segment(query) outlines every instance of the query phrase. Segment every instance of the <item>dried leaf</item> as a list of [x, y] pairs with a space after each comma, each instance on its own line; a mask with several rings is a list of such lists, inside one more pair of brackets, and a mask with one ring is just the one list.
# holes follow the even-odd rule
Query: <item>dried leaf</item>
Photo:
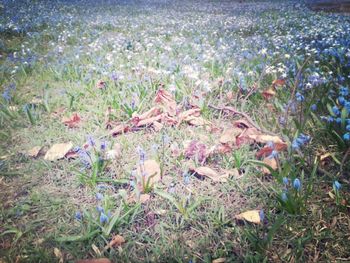
[[177, 142], [173, 142], [170, 146], [170, 149], [173, 157], [177, 157], [181, 155], [180, 149], [178, 144]]
[[230, 144], [234, 145], [236, 142], [236, 137], [242, 133], [242, 130], [240, 128], [234, 127], [235, 128], [231, 128], [224, 131], [219, 140], [220, 143], [225, 144]]
[[96, 259], [86, 259], [78, 260], [74, 263], [113, 263], [107, 258], [100, 258]]
[[130, 127], [128, 125], [124, 124], [120, 124], [118, 125], [110, 131], [110, 134], [113, 136], [117, 136], [117, 135], [125, 133], [129, 131], [130, 129]]
[[215, 182], [226, 182], [230, 175], [228, 172], [221, 174], [212, 169], [211, 168], [202, 166], [203, 167], [198, 167], [193, 170], [193, 172], [194, 172], [201, 177], [205, 177], [209, 178]]
[[222, 263], [226, 262], [226, 258], [218, 258], [214, 260], [213, 259], [212, 263]]
[[[263, 161], [266, 165], [268, 165], [274, 170], [276, 170], [278, 167], [277, 162], [275, 158], [264, 158]], [[265, 175], [271, 174], [270, 170], [265, 167], [262, 167], [262, 170]]]
[[202, 117], [189, 116], [183, 120], [194, 126], [200, 126], [209, 125], [212, 124], [208, 121], [202, 118]]
[[272, 86], [275, 86], [273, 87], [277, 86], [281, 86], [285, 85], [285, 81], [286, 83], [285, 79], [277, 79], [273, 81]]
[[239, 220], [245, 220], [245, 221], [257, 224], [260, 224], [261, 222], [260, 214], [260, 210], [249, 210], [251, 211], [247, 211], [235, 216], [236, 219]]
[[54, 253], [56, 257], [57, 258], [59, 259], [59, 263], [63, 263], [64, 261], [62, 252], [57, 248], [54, 248]]
[[42, 147], [40, 146], [36, 146], [26, 152], [26, 154], [30, 157], [34, 158], [38, 157], [38, 156], [40, 153], [42, 149]]
[[67, 153], [72, 149], [73, 145], [72, 141], [67, 143], [55, 144], [47, 151], [47, 152], [44, 157], [44, 159], [49, 161], [53, 161], [64, 158]]
[[97, 256], [101, 256], [101, 252], [95, 244], [92, 244], [91, 246]]
[[176, 102], [172, 94], [161, 88], [157, 91], [157, 93], [155, 98], [155, 102], [163, 106], [166, 113], [170, 115], [171, 116], [176, 116]]
[[157, 121], [153, 122], [153, 127], [156, 132], [158, 132], [163, 128], [163, 124]]
[[189, 110], [188, 110], [180, 113], [178, 117], [179, 121], [179, 124], [184, 120], [189, 117], [192, 116], [199, 117], [200, 115], [200, 109], [198, 108], [194, 108]]
[[271, 155], [271, 154], [274, 150], [278, 152], [280, 152], [286, 150], [288, 146], [286, 143], [275, 143], [273, 147], [265, 145], [264, 147], [257, 152], [256, 156], [259, 158], [265, 157]]
[[270, 99], [276, 95], [276, 91], [275, 93], [274, 89], [270, 88], [262, 92], [262, 96], [263, 96], [265, 100], [269, 100]]
[[110, 247], [116, 247], [121, 246], [124, 242], [125, 244], [125, 240], [124, 237], [121, 236], [121, 235], [117, 235], [113, 237], [109, 244]]
[[139, 120], [137, 121], [146, 120], [144, 119], [149, 119], [149, 118], [157, 116], [161, 114], [161, 109], [158, 107], [152, 107], [151, 109], [147, 111], [140, 115], [136, 114], [138, 113], [133, 113], [132, 117], [133, 119], [136, 118]]
[[69, 118], [65, 118], [67, 117], [62, 118], [62, 123], [63, 123], [70, 128], [78, 127], [79, 124], [81, 120], [80, 116], [76, 113], [75, 113]]
[[206, 145], [198, 141], [194, 140], [188, 143], [186, 141], [184, 144], [185, 151], [184, 154], [186, 158], [192, 158], [198, 160], [198, 162], [203, 163], [205, 162], [207, 157], [209, 156], [209, 152]]
[[267, 135], [261, 134], [259, 132], [256, 134], [251, 134], [247, 135], [248, 137], [252, 139], [258, 143], [267, 143], [272, 142], [276, 144], [282, 144], [284, 143], [282, 139], [278, 136]]
[[140, 127], [144, 126], [148, 126], [154, 123], [155, 122], [157, 122], [161, 120], [162, 118], [162, 114], [160, 114], [160, 115], [148, 118], [148, 119], [141, 120], [136, 123], [134, 123], [135, 126]]
[[144, 184], [146, 184], [149, 179], [150, 186], [154, 185], [155, 184], [161, 180], [161, 173], [159, 164], [154, 160], [146, 160], [143, 165], [139, 165], [137, 169], [137, 174]]

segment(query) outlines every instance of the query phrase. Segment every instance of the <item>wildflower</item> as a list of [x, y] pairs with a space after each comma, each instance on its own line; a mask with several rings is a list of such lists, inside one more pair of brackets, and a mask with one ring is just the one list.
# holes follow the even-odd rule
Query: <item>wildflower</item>
[[103, 195], [101, 193], [97, 193], [96, 195], [96, 199], [99, 201], [101, 201], [103, 199]]
[[75, 214], [75, 219], [79, 221], [83, 220], [82, 219], [82, 213], [79, 211], [78, 210]]
[[301, 183], [299, 179], [297, 177], [293, 182], [293, 187], [298, 191], [299, 191], [301, 187]]
[[289, 183], [289, 179], [287, 177], [283, 177], [282, 182], [283, 180], [283, 184], [287, 186]]
[[317, 110], [317, 106], [318, 105], [315, 104], [311, 105], [310, 109], [313, 111], [316, 111]]
[[108, 216], [102, 212], [101, 211], [100, 218], [100, 223], [103, 224], [107, 222], [108, 222]]
[[340, 115], [340, 111], [337, 106], [333, 106], [332, 111], [336, 116]]
[[99, 213], [103, 213], [104, 212], [104, 208], [100, 206], [97, 206], [96, 209]]
[[350, 131], [350, 125], [349, 123], [346, 127], [346, 130], [349, 131]]
[[105, 151], [107, 147], [107, 141], [102, 141], [100, 147], [101, 151]]
[[92, 136], [88, 135], [90, 136], [87, 136], [87, 140], [89, 145], [92, 147], [96, 146], [95, 145], [95, 142]]
[[349, 91], [347, 87], [341, 87], [340, 90], [339, 94], [343, 96], [345, 96], [349, 95]]
[[344, 97], [340, 96], [338, 98], [338, 103], [343, 106], [344, 105], [346, 101]]
[[259, 212], [260, 221], [263, 222], [265, 218], [265, 215], [263, 210], [261, 209]]
[[339, 191], [342, 186], [338, 181], [334, 181], [333, 186], [333, 188], [336, 192]]
[[344, 134], [343, 137], [344, 140], [349, 141], [350, 139], [350, 132], [348, 132]]
[[300, 102], [304, 101], [305, 99], [305, 97], [299, 92], [298, 91], [295, 95], [297, 101]]
[[268, 157], [270, 159], [279, 157], [278, 156], [278, 151], [275, 150], [274, 149]]
[[146, 154], [142, 147], [138, 146], [136, 150], [138, 152], [139, 156], [140, 164], [143, 164], [146, 158]]
[[283, 192], [281, 195], [281, 198], [285, 203], [288, 199], [288, 197], [286, 193], [287, 192]]

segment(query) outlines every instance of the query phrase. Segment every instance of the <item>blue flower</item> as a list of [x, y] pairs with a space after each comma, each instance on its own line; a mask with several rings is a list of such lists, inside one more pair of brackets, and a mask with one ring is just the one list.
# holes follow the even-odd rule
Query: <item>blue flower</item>
[[342, 186], [338, 181], [334, 181], [333, 186], [333, 188], [336, 190], [334, 191], [339, 191]]
[[305, 99], [303, 95], [301, 93], [297, 92], [295, 95], [297, 101], [300, 102], [304, 101]]
[[350, 132], [348, 132], [343, 135], [343, 139], [349, 141], [350, 139]]
[[107, 141], [102, 141], [100, 147], [101, 151], [105, 151], [107, 147]]
[[97, 206], [96, 209], [99, 213], [104, 213], [104, 208], [100, 206]]
[[333, 112], [336, 116], [340, 115], [340, 111], [337, 106], [333, 106], [332, 110]]
[[101, 193], [97, 193], [96, 195], [96, 199], [99, 201], [101, 201], [103, 199], [103, 195]]
[[339, 116], [338, 119], [337, 117], [335, 121], [337, 124], [341, 124], [342, 120]]
[[78, 210], [75, 214], [75, 219], [79, 221], [83, 220], [82, 219], [82, 213], [79, 211]]
[[350, 125], [349, 123], [346, 127], [346, 130], [349, 131], [350, 131]]
[[284, 185], [288, 185], [289, 183], [289, 179], [287, 177], [283, 177], [283, 179], [282, 180]]
[[265, 218], [265, 215], [263, 210], [261, 209], [259, 212], [260, 221], [263, 222]]
[[329, 123], [334, 122], [334, 118], [332, 116], [328, 116], [327, 120]]
[[288, 197], [286, 192], [284, 192], [281, 194], [281, 198], [285, 203], [288, 199]]
[[344, 105], [346, 101], [344, 97], [340, 96], [338, 98], [338, 103], [343, 106], [344, 106]]
[[293, 182], [293, 187], [298, 191], [299, 191], [301, 187], [301, 183], [299, 179], [297, 177]]
[[101, 211], [100, 218], [100, 223], [103, 224], [107, 222], [108, 222], [108, 216], [102, 212]]
[[278, 157], [278, 151], [274, 150], [273, 150], [269, 156], [267, 157], [271, 159], [274, 158]]
[[88, 135], [90, 136], [87, 136], [88, 144], [92, 147], [96, 146], [95, 145], [95, 142], [92, 136]]
[[316, 111], [317, 110], [317, 106], [318, 105], [315, 104], [311, 105], [310, 109], [313, 111]]
[[349, 93], [349, 91], [347, 87], [341, 87], [340, 90], [339, 94], [343, 96], [347, 96]]

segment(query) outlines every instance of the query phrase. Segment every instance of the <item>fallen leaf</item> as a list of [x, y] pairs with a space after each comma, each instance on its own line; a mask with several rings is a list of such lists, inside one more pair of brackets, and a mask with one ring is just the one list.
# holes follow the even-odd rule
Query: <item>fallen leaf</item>
[[64, 261], [63, 256], [61, 252], [58, 248], [54, 248], [54, 253], [57, 259], [58, 258], [59, 259], [59, 263], [63, 263]]
[[225, 144], [232, 144], [232, 145], [236, 144], [236, 137], [242, 133], [242, 130], [236, 127], [232, 128], [231, 128], [224, 131], [219, 140], [220, 143]]
[[26, 152], [26, 154], [30, 157], [37, 158], [40, 153], [42, 149], [42, 147], [40, 146], [36, 146]]
[[139, 165], [137, 168], [137, 173], [139, 178], [141, 178], [141, 182], [143, 186], [144, 185], [149, 181], [150, 186], [154, 185], [161, 180], [161, 173], [159, 164], [154, 160], [146, 160], [143, 165]]
[[206, 159], [209, 155], [209, 152], [206, 145], [196, 140], [190, 141], [192, 142], [185, 141], [184, 144], [185, 151], [184, 152], [185, 157], [191, 159], [189, 158], [195, 159], [199, 162], [203, 164], [206, 160]]
[[119, 124], [111, 130], [110, 133], [113, 136], [117, 136], [117, 135], [125, 133], [129, 131], [130, 129], [130, 127], [128, 125], [124, 124]]
[[75, 113], [69, 118], [65, 118], [67, 117], [62, 118], [62, 123], [63, 123], [70, 128], [78, 127], [79, 124], [81, 120], [80, 116], [76, 113]]
[[194, 126], [201, 126], [208, 125], [212, 124], [210, 122], [206, 120], [201, 117], [190, 116], [183, 120]]
[[235, 216], [236, 219], [239, 220], [244, 220], [252, 223], [259, 224], [261, 223], [260, 212], [260, 210], [250, 210], [248, 211], [247, 211]]
[[[274, 170], [276, 170], [278, 167], [277, 162], [275, 158], [270, 158], [266, 157], [268, 158], [264, 158], [263, 161], [266, 165], [268, 165]], [[270, 170], [268, 168], [264, 167], [262, 167], [262, 172], [266, 175], [271, 174]]]
[[229, 91], [226, 95], [228, 101], [229, 101], [233, 100], [234, 96], [234, 93], [231, 91]]
[[91, 245], [91, 246], [97, 256], [101, 256], [101, 252], [98, 247], [94, 244]]
[[138, 127], [147, 126], [148, 126], [154, 123], [155, 122], [157, 122], [161, 120], [162, 119], [162, 115], [160, 113], [160, 115], [148, 118], [149, 119], [144, 119], [137, 122], [135, 123], [134, 121], [134, 125]]
[[119, 235], [115, 235], [112, 239], [109, 244], [110, 247], [117, 247], [122, 245], [122, 244], [126, 242], [123, 236]]
[[274, 150], [278, 152], [281, 152], [287, 149], [288, 147], [288, 145], [287, 144], [283, 142], [284, 143], [274, 143], [273, 147], [266, 145], [261, 149], [257, 152], [256, 157], [259, 158], [265, 157], [271, 155], [271, 154]]
[[230, 175], [228, 172], [221, 174], [212, 169], [211, 168], [202, 166], [203, 167], [198, 167], [193, 170], [193, 172], [194, 172], [201, 177], [205, 177], [209, 178], [215, 182], [226, 182]]
[[218, 258], [214, 260], [213, 259], [212, 263], [222, 263], [226, 262], [226, 258]]
[[44, 157], [44, 159], [49, 161], [53, 161], [64, 158], [67, 153], [73, 148], [73, 143], [71, 142], [66, 143], [54, 144], [46, 153]]
[[172, 94], [161, 88], [156, 92], [155, 102], [163, 106], [165, 110], [165, 112], [169, 114], [171, 116], [175, 116], [176, 114], [176, 102]]
[[178, 120], [179, 125], [182, 121], [191, 116], [199, 117], [200, 115], [200, 109], [198, 108], [194, 108], [189, 110], [188, 110], [180, 113], [178, 116], [179, 122]]
[[179, 157], [181, 154], [179, 146], [177, 142], [173, 142], [170, 146], [170, 149], [173, 157]]
[[[242, 129], [251, 128], [251, 126], [249, 122], [243, 119], [240, 119], [233, 122], [233, 124], [234, 126]], [[226, 106], [225, 108], [227, 108]]]
[[272, 142], [278, 144], [276, 143], [282, 144], [284, 143], [282, 139], [278, 136], [268, 135], [261, 134], [257, 133], [259, 134], [251, 134], [247, 135], [248, 137], [252, 139], [258, 143], [267, 143]]
[[112, 263], [112, 261], [111, 261], [107, 258], [100, 258], [96, 259], [84, 259], [75, 261], [75, 263]]
[[273, 81], [272, 86], [281, 86], [285, 85], [285, 81], [286, 83], [285, 79], [277, 79]]
[[276, 95], [276, 93], [273, 88], [270, 88], [262, 92], [262, 96], [263, 96], [265, 100], [269, 100], [270, 99]]
[[158, 132], [163, 128], [163, 124], [157, 121], [153, 122], [153, 127], [156, 132]]
[[132, 116], [133, 119], [137, 119], [139, 121], [147, 119], [152, 117], [159, 116], [157, 115], [161, 114], [161, 109], [158, 107], [152, 107], [151, 109], [147, 111], [140, 115], [136, 113], [133, 113]]

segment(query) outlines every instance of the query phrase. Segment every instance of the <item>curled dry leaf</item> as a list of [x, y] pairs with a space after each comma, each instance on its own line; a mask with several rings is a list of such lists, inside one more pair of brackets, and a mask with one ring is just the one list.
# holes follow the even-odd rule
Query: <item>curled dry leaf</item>
[[266, 145], [261, 149], [257, 152], [256, 157], [259, 158], [265, 157], [271, 155], [271, 154], [274, 150], [278, 152], [280, 152], [286, 150], [288, 146], [287, 144], [283, 142], [284, 143], [275, 143], [273, 147]]
[[161, 114], [161, 109], [158, 107], [152, 107], [151, 109], [147, 111], [142, 114], [133, 113], [132, 117], [133, 119], [137, 119], [137, 123], [138, 122], [142, 120], [149, 119], [149, 118], [157, 116]]
[[[267, 158], [269, 157], [265, 158], [264, 157], [263, 161], [266, 165], [270, 166], [273, 170], [275, 170], [279, 167], [278, 166], [277, 162], [275, 158]], [[266, 175], [271, 174], [270, 170], [268, 168], [264, 167], [262, 167], [262, 172]]]
[[224, 131], [219, 140], [220, 143], [224, 144], [235, 145], [236, 143], [236, 137], [242, 133], [242, 129], [235, 127], [233, 128], [231, 128]]
[[253, 223], [258, 224], [262, 223], [261, 222], [260, 214], [260, 210], [251, 210], [247, 211], [235, 216], [236, 219], [238, 220], [242, 220]]
[[156, 95], [155, 100], [156, 103], [161, 105], [164, 107], [164, 111], [171, 116], [175, 116], [176, 114], [176, 102], [172, 94], [161, 88], [157, 91]]
[[163, 124], [158, 121], [156, 121], [153, 123], [153, 127], [156, 132], [160, 131], [163, 127]]
[[113, 237], [109, 244], [110, 247], [116, 247], [121, 246], [124, 242], [125, 244], [125, 240], [124, 237], [120, 235], [117, 235]]
[[73, 148], [73, 143], [71, 142], [67, 142], [69, 143], [54, 144], [46, 153], [44, 157], [44, 159], [49, 161], [53, 161], [64, 158], [67, 153]]
[[189, 110], [188, 110], [180, 113], [178, 116], [179, 121], [178, 122], [179, 124], [184, 120], [191, 116], [199, 117], [200, 115], [200, 109], [198, 108], [194, 108]]
[[211, 123], [203, 118], [201, 117], [190, 116], [183, 120], [194, 126], [201, 126], [210, 125]]
[[186, 158], [192, 159], [196, 159], [201, 163], [203, 164], [206, 160], [210, 153], [208, 150], [206, 145], [198, 141], [194, 140], [190, 142], [187, 142], [189, 141], [184, 142], [184, 146], [185, 150], [184, 154]]
[[111, 130], [110, 133], [113, 136], [117, 136], [117, 135], [125, 133], [129, 131], [130, 130], [130, 126], [129, 126], [125, 124], [119, 124]]
[[280, 86], [284, 86], [286, 81], [285, 79], [277, 79], [273, 81], [272, 85], [273, 87]]
[[277, 136], [261, 134], [258, 131], [257, 134], [249, 134], [245, 136], [247, 136], [255, 141], [255, 142], [260, 143], [267, 143], [272, 142], [276, 144], [278, 144], [276, 143], [282, 144], [284, 143], [282, 139], [281, 138]]
[[40, 153], [42, 149], [42, 147], [40, 146], [36, 146], [31, 149], [27, 151], [26, 150], [26, 155], [28, 155], [30, 157], [34, 158], [38, 157], [38, 156]]
[[234, 126], [242, 129], [251, 128], [251, 126], [249, 122], [243, 119], [240, 119], [233, 122], [233, 124]]
[[269, 100], [270, 99], [276, 95], [276, 93], [273, 88], [270, 88], [262, 92], [262, 96], [263, 96], [265, 100]]
[[218, 258], [214, 260], [213, 259], [212, 263], [222, 263], [226, 262], [226, 258]]
[[70, 128], [78, 127], [81, 120], [80, 116], [76, 113], [75, 113], [69, 118], [66, 117], [62, 118], [62, 123], [69, 127]]

